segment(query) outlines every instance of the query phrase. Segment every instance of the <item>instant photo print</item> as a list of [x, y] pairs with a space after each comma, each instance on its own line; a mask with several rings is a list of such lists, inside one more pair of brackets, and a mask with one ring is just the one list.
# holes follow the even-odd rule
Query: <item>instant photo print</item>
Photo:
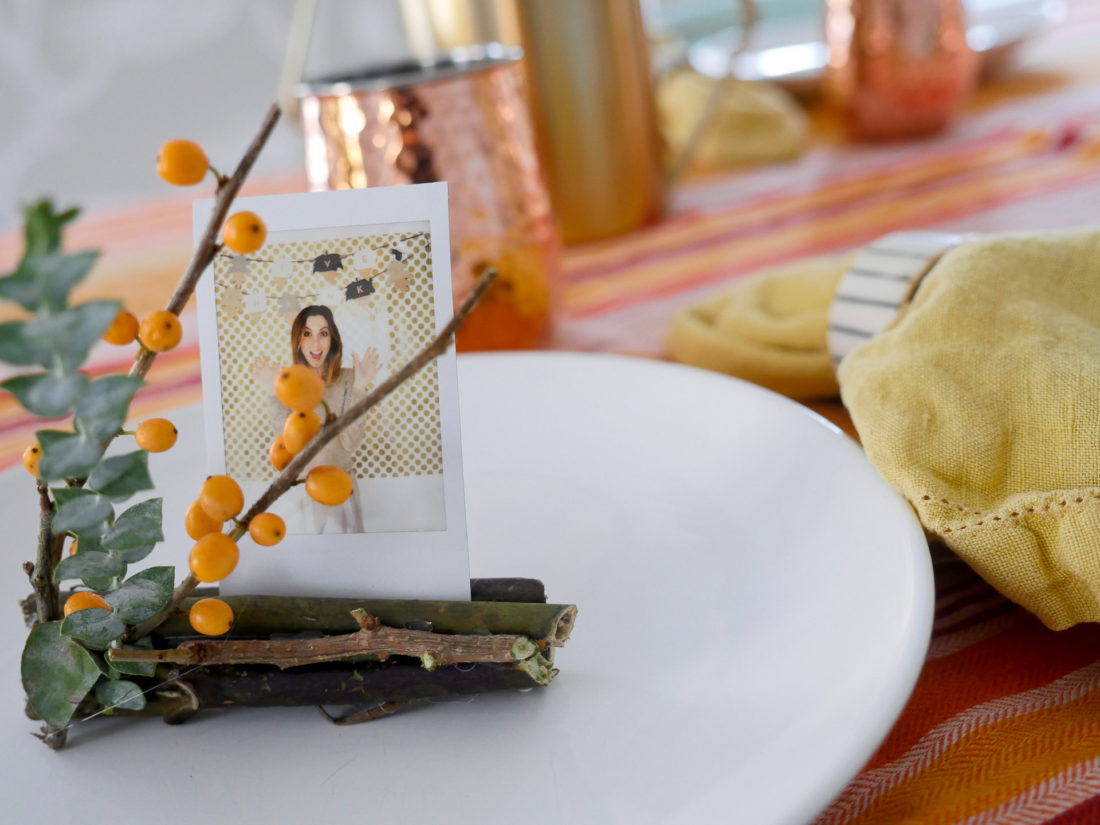
[[[198, 288], [208, 472], [227, 474], [239, 482], [249, 502], [259, 496], [279, 473], [271, 457], [290, 411], [276, 396], [273, 383], [281, 368], [300, 363], [320, 374], [325, 384], [324, 400], [315, 411], [321, 418], [342, 413], [422, 350], [452, 315], [446, 183], [238, 199], [234, 208], [263, 214], [268, 231], [263, 247], [245, 256], [221, 250]], [[287, 538], [272, 548], [242, 538], [240, 564], [221, 592], [402, 598], [469, 599], [469, 580], [454, 346], [399, 387], [322, 449], [307, 467], [338, 466], [353, 478], [354, 490], [345, 504], [330, 506], [314, 502], [300, 483], [269, 508], [286, 521]], [[195, 204], [195, 233], [207, 224], [213, 200]]]

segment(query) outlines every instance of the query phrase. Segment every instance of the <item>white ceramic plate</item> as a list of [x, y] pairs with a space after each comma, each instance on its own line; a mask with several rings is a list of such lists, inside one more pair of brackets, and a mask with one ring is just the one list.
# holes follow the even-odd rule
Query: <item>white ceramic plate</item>
[[[634, 359], [549, 353], [463, 357], [460, 366], [471, 568], [475, 576], [532, 576], [544, 579], [551, 599], [579, 605], [574, 638], [558, 653], [559, 679], [546, 690], [488, 696], [413, 711], [357, 727], [332, 728], [310, 708], [206, 712], [175, 729], [154, 720], [96, 720], [73, 729], [70, 747], [55, 755], [30, 738], [15, 671], [24, 634], [14, 600], [27, 590], [17, 565], [30, 555], [35, 499], [21, 468], [0, 478], [8, 562], [0, 603], [7, 605], [0, 654], [7, 663], [0, 701], [3, 719], [2, 796], [10, 821], [24, 821], [44, 798], [55, 812], [95, 804], [115, 822], [148, 822], [151, 811], [200, 810], [207, 821], [325, 822], [364, 817], [373, 822], [586, 823], [806, 823], [814, 817], [860, 768], [888, 731], [912, 689], [926, 650], [933, 603], [931, 572], [922, 531], [904, 501], [889, 488], [848, 438], [797, 404], [753, 386], [707, 372]], [[177, 415], [182, 444], [151, 461], [169, 504], [168, 524], [178, 523], [202, 473], [198, 408]], [[185, 562], [186, 542], [175, 540], [149, 560]], [[126, 776], [125, 805], [112, 804]]]

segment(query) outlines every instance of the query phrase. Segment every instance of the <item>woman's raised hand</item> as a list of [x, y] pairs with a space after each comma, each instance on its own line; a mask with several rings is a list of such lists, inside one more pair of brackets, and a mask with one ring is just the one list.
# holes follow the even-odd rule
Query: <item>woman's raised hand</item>
[[254, 361], [252, 367], [253, 375], [258, 384], [267, 391], [272, 391], [275, 379], [280, 369], [265, 355], [258, 355]]
[[377, 376], [381, 366], [380, 357], [375, 347], [368, 347], [361, 358], [353, 353], [353, 387], [360, 392], [366, 392]]

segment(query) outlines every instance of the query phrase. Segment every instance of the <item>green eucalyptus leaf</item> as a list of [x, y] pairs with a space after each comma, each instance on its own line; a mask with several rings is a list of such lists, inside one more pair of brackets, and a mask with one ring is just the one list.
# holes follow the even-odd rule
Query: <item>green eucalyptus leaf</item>
[[126, 629], [124, 622], [110, 610], [95, 607], [74, 611], [61, 622], [61, 633], [78, 640], [95, 649], [105, 649], [109, 643], [122, 636]]
[[75, 371], [84, 363], [91, 349], [114, 320], [121, 305], [115, 301], [93, 301], [49, 316], [39, 316], [32, 320], [0, 323], [0, 360], [19, 365], [39, 364], [53, 371], [62, 372]]
[[138, 624], [154, 616], [169, 600], [173, 592], [175, 572], [172, 566], [160, 566], [146, 569], [129, 578], [117, 589], [106, 595], [106, 601], [126, 624]]
[[59, 562], [54, 573], [54, 581], [59, 582], [72, 579], [82, 579], [87, 584], [87, 580], [108, 581], [125, 575], [127, 565], [114, 554], [109, 552], [89, 550], [66, 557]]
[[131, 453], [105, 458], [98, 463], [86, 480], [86, 488], [94, 490], [114, 501], [124, 501], [137, 492], [154, 488], [148, 469], [148, 453], [142, 449]]
[[90, 534], [85, 534], [78, 539], [75, 556], [87, 552], [99, 552], [103, 550], [99, 536], [94, 536]]
[[[42, 337], [40, 328], [35, 327], [36, 321], [13, 321], [0, 324], [0, 360], [10, 364], [23, 366], [30, 365], [38, 365], [48, 368], [54, 368], [57, 364], [51, 339]], [[63, 334], [59, 329], [57, 335]]]
[[[122, 674], [151, 677], [155, 674], [156, 662], [115, 662], [112, 657], [112, 649], [108, 649], [106, 653], [109, 666], [115, 671]], [[123, 645], [122, 650], [134, 649], [153, 650], [152, 638], [146, 637], [139, 640], [134, 645]]]
[[41, 430], [35, 433], [42, 452], [39, 464], [39, 476], [44, 480], [57, 480], [87, 476], [100, 460], [105, 450], [103, 442], [82, 434], [55, 430]]
[[44, 309], [54, 312], [59, 312], [65, 309], [70, 291], [87, 275], [98, 256], [97, 252], [91, 251], [69, 254], [57, 251], [50, 253], [25, 257], [15, 272], [0, 278], [0, 297], [17, 303], [32, 313]]
[[36, 416], [44, 418], [53, 418], [66, 415], [73, 411], [88, 381], [87, 377], [80, 373], [59, 376], [51, 374], [21, 375], [2, 382], [0, 386], [12, 394], [24, 408]]
[[140, 687], [132, 681], [119, 679], [114, 681], [102, 681], [95, 686], [95, 698], [105, 709], [105, 713], [110, 715], [111, 711], [120, 709], [138, 711], [145, 707], [146, 701], [143, 693]]
[[91, 653], [92, 656], [100, 670], [102, 675], [109, 679], [113, 680], [121, 678], [124, 674], [118, 671], [106, 657], [111, 648], [107, 648], [103, 653], [95, 652]]
[[76, 408], [75, 425], [79, 431], [94, 439], [105, 440], [116, 435], [127, 417], [131, 400], [143, 382], [139, 378], [122, 375], [111, 375], [93, 381], [85, 391]]
[[84, 364], [92, 347], [100, 340], [103, 334], [113, 322], [121, 308], [121, 304], [116, 301], [105, 300], [88, 302], [66, 311], [50, 317], [49, 321], [63, 318], [65, 334], [56, 343], [56, 349], [59, 355], [62, 367], [67, 370], [75, 370]]
[[58, 508], [53, 518], [52, 527], [54, 534], [70, 532], [80, 536], [85, 534], [97, 536], [102, 534], [113, 514], [113, 507], [107, 498], [89, 490], [74, 488], [53, 489]]
[[103, 547], [112, 550], [124, 551], [163, 541], [162, 522], [162, 499], [157, 498], [142, 502], [128, 509], [121, 514], [103, 536]]
[[30, 633], [23, 651], [21, 663], [21, 675], [23, 686], [31, 706], [44, 721], [57, 727], [63, 727], [68, 723], [74, 711], [100, 676], [99, 668], [89, 652], [71, 638], [61, 634], [61, 621], [35, 624]]
[[75, 219], [79, 213], [78, 209], [72, 208], [62, 212], [56, 212], [51, 199], [45, 198], [23, 207], [25, 247], [23, 260], [55, 252], [60, 248], [62, 231], [65, 225]]
[[117, 551], [112, 551], [115, 556], [128, 564], [135, 563], [144, 559], [155, 549], [157, 544], [153, 543], [125, 550]]

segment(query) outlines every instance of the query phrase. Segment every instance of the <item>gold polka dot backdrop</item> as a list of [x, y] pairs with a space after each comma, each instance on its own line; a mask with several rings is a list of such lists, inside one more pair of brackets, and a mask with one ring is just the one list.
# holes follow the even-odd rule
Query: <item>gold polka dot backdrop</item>
[[[372, 387], [399, 368], [428, 343], [434, 335], [434, 297], [429, 233], [367, 233], [351, 236], [345, 228], [330, 239], [279, 242], [290, 233], [273, 234], [261, 249], [245, 258], [222, 253], [215, 258], [214, 267], [226, 472], [242, 480], [267, 482], [278, 475], [268, 458], [269, 447], [278, 434], [269, 406], [273, 390], [261, 380], [265, 358], [277, 368], [292, 363], [291, 323], [300, 310], [314, 304], [330, 308], [342, 340], [342, 369], [351, 371], [354, 354], [361, 359], [368, 348], [376, 348], [381, 365]], [[386, 478], [442, 474], [442, 440], [436, 363], [432, 362], [366, 414], [366, 434], [353, 459], [359, 478]]]

